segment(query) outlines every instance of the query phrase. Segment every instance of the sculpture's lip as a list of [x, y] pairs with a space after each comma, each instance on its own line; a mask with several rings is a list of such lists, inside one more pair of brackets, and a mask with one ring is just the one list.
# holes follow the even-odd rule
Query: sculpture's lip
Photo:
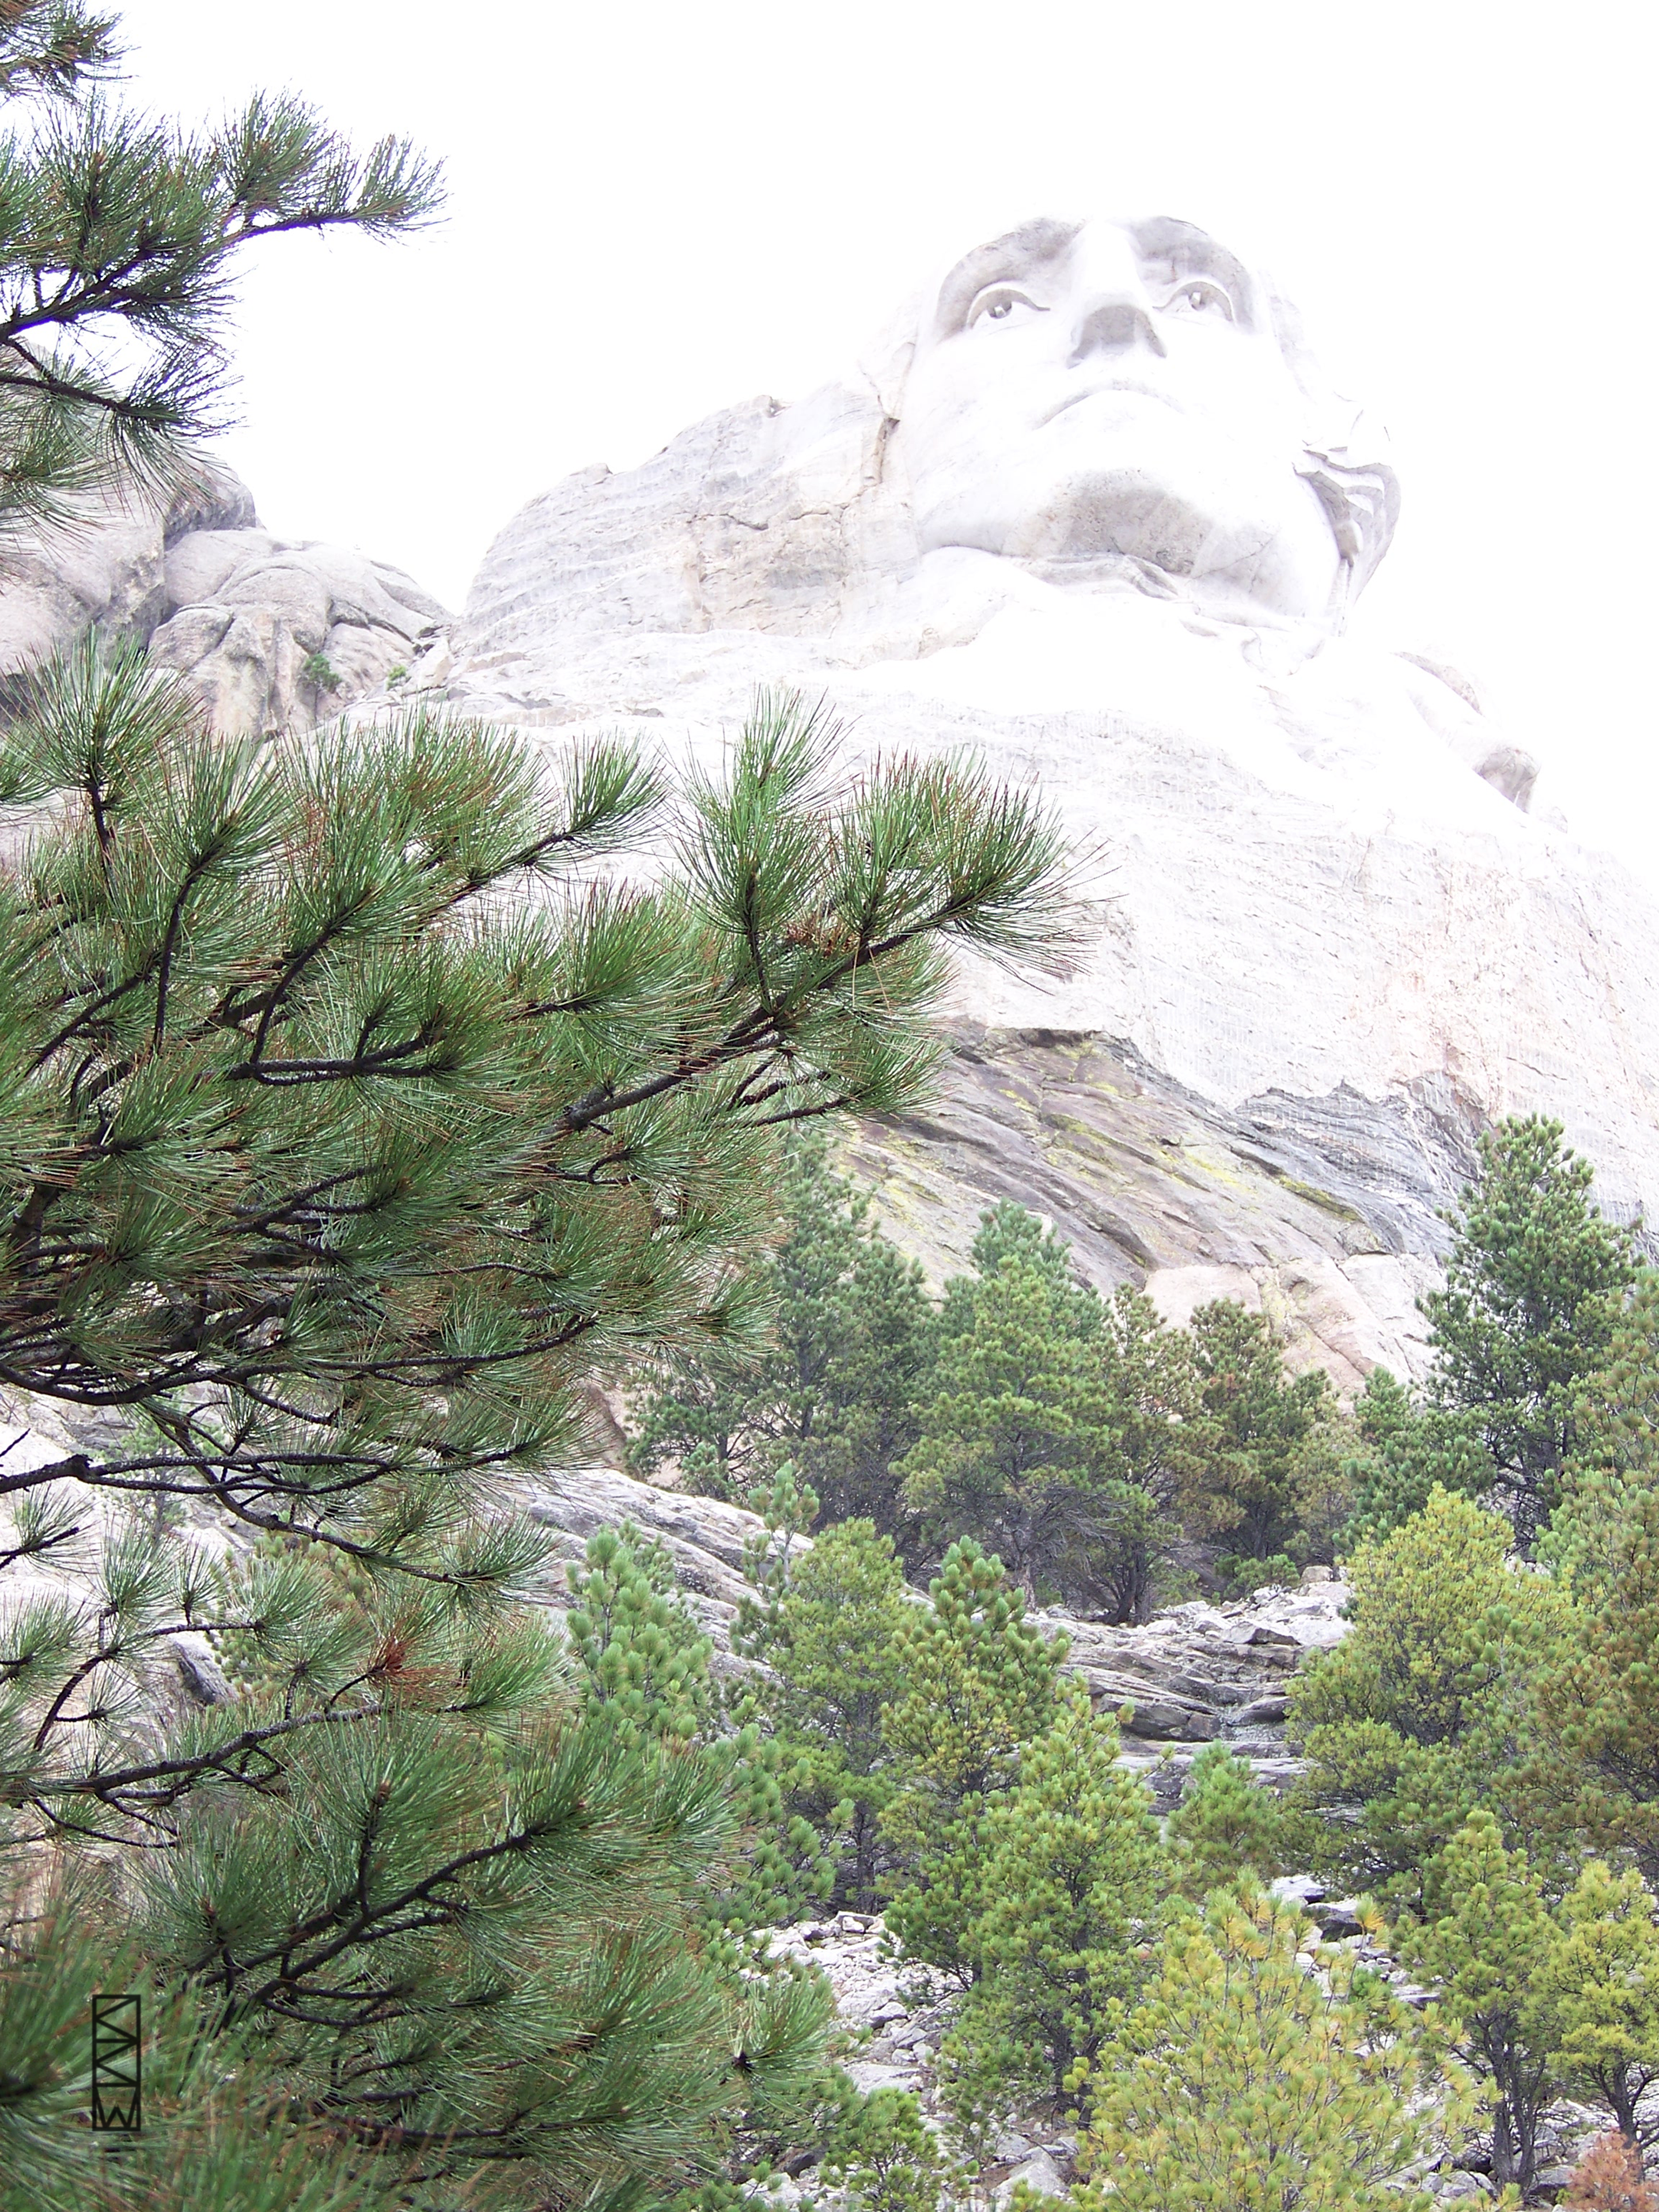
[[1176, 404], [1168, 394], [1146, 383], [1132, 380], [1093, 385], [1085, 390], [1070, 394], [1039, 418], [1039, 427], [1046, 426], [1061, 413], [1093, 398], [1122, 393], [1145, 397], [1171, 409], [1176, 409]]

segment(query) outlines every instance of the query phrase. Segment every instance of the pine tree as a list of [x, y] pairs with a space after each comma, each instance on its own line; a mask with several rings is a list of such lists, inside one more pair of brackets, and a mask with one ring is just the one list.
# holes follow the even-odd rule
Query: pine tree
[[1532, 1115], [1505, 1121], [1480, 1139], [1481, 1175], [1447, 1218], [1455, 1231], [1443, 1288], [1424, 1299], [1437, 1361], [1432, 1391], [1441, 1407], [1474, 1417], [1507, 1498], [1522, 1547], [1531, 1547], [1559, 1500], [1564, 1470], [1574, 1452], [1577, 1429], [1576, 1403], [1583, 1382], [1605, 1361], [1636, 1267], [1630, 1232], [1604, 1218], [1590, 1200], [1593, 1168], [1563, 1145], [1560, 1123]]
[[1607, 2106], [1626, 2143], [1639, 2152], [1659, 2139], [1659, 2124], [1639, 2110], [1647, 2091], [1659, 2080], [1659, 1926], [1656, 1926], [1654, 1895], [1634, 1868], [1616, 1874], [1602, 1861], [1590, 1861], [1560, 1902], [1557, 1936], [1545, 1969], [1542, 1991], [1554, 2054], [1571, 2090]]
[[1066, 1242], [1007, 1201], [984, 1216], [974, 1249], [975, 1273], [947, 1284], [938, 1324], [934, 1359], [916, 1413], [920, 1436], [901, 1466], [906, 1498], [934, 1528], [993, 1543], [1030, 1599], [1042, 1580], [1123, 1621], [1141, 1620], [1180, 1580], [1171, 1565], [1200, 1462], [1196, 1377], [1186, 1335], [1164, 1325], [1148, 1298], [1123, 1286], [1106, 1301], [1073, 1275]]
[[1093, 1353], [1101, 1323], [1100, 1299], [1065, 1265], [1064, 1247], [1021, 1209], [1006, 1203], [984, 1218], [974, 1250], [975, 1273], [946, 1287], [927, 1397], [919, 1409], [921, 1436], [901, 1465], [906, 1500], [943, 1532], [993, 1544], [1028, 1599], [1036, 1599], [1038, 1579], [1086, 1538], [1096, 1516], [1098, 1462], [1104, 1444]]
[[1454, 2134], [1471, 2107], [1467, 2079], [1449, 2057], [1438, 2021], [1417, 2017], [1343, 1947], [1318, 1947], [1304, 1916], [1258, 1891], [1217, 1894], [1205, 1911], [1170, 1929], [1146, 1995], [1093, 2066], [1074, 2077], [1093, 2109], [1087, 2147], [1090, 2180], [1074, 2194], [1084, 2212], [1426, 2212], [1431, 2199], [1409, 2179], [1447, 2130]]
[[1201, 1307], [1192, 1316], [1191, 1332], [1206, 1425], [1212, 1523], [1228, 1535], [1230, 1549], [1220, 1563], [1234, 1582], [1245, 1587], [1290, 1575], [1297, 1564], [1292, 1553], [1306, 1523], [1307, 1500], [1335, 1480], [1339, 1464], [1334, 1392], [1322, 1370], [1291, 1377], [1268, 1318], [1224, 1299]]
[[1068, 1586], [1104, 1601], [1103, 1610], [1116, 1624], [1143, 1621], [1157, 1604], [1171, 1602], [1192, 1586], [1174, 1562], [1184, 1538], [1201, 1534], [1211, 1525], [1202, 1485], [1207, 1444], [1192, 1340], [1186, 1334], [1164, 1325], [1146, 1296], [1121, 1285], [1105, 1304], [1096, 1346], [1093, 1387], [1099, 1395], [1101, 1438], [1095, 1503], [1078, 1551], [1064, 1562]]
[[891, 1541], [866, 1521], [853, 1520], [828, 1526], [794, 1563], [783, 1589], [769, 1607], [751, 1606], [735, 1638], [743, 1652], [765, 1663], [769, 1676], [742, 1710], [763, 1718], [778, 1747], [789, 1807], [827, 1840], [836, 1863], [832, 1901], [836, 1906], [877, 1911], [893, 1854], [879, 1818], [894, 1794], [895, 1781], [882, 1730], [882, 1712], [904, 1689], [900, 1642], [912, 1605]]
[[1046, 1731], [1058, 1711], [1058, 1676], [1066, 1645], [1024, 1619], [1024, 1595], [1010, 1586], [1000, 1561], [966, 1539], [951, 1546], [929, 1588], [930, 1607], [913, 1609], [897, 1638], [902, 1692], [883, 1712], [883, 1737], [893, 1758], [896, 1788], [881, 1820], [904, 1872], [886, 1915], [887, 1923], [910, 1954], [972, 1980], [975, 1970], [968, 1938], [982, 1902], [985, 1868], [985, 1817], [995, 1796], [1016, 1781], [1022, 1749]]
[[981, 1910], [964, 1941], [976, 1978], [941, 2050], [942, 2076], [957, 2115], [983, 2133], [988, 2120], [1030, 2100], [1057, 2108], [1079, 2062], [1092, 2063], [1144, 1977], [1146, 1955], [1159, 1933], [1171, 1875], [1146, 1784], [1118, 1765], [1119, 1734], [1113, 1717], [1094, 1715], [1084, 1688], [1072, 1685], [1051, 1727], [1022, 1752], [1017, 1783], [989, 1802], [981, 1829], [986, 1857]]
[[1425, 1509], [1379, 1542], [1361, 1547], [1349, 1562], [1353, 1626], [1342, 1643], [1298, 1674], [1291, 1682], [1289, 1731], [1308, 1757], [1303, 1799], [1328, 1817], [1322, 1847], [1328, 1863], [1361, 1887], [1419, 1901], [1434, 1883], [1439, 1855], [1479, 1804], [1499, 1806], [1515, 1827], [1532, 1804], [1521, 1769], [1535, 1728], [1528, 1697], [1542, 1664], [1571, 1628], [1569, 1601], [1544, 1577], [1508, 1571], [1509, 1524], [1463, 1498], [1435, 1490]]
[[[777, 1128], [803, 1115], [899, 1103], [926, 1078], [945, 939], [1054, 953], [1054, 837], [1036, 811], [950, 765], [878, 773], [843, 799], [825, 781], [833, 732], [785, 700], [762, 703], [722, 782], [693, 779], [680, 805], [677, 868], [655, 892], [586, 887], [568, 866], [636, 836], [665, 795], [653, 769], [614, 744], [571, 750], [559, 769], [486, 729], [430, 718], [261, 751], [215, 742], [187, 693], [133, 656], [89, 643], [68, 662], [9, 688], [0, 793], [27, 835], [0, 871], [0, 1380], [40, 1434], [0, 1474], [10, 1518], [0, 1755], [14, 1863], [0, 1989], [9, 2172], [40, 2174], [31, 2203], [447, 2204], [505, 2168], [546, 2199], [621, 2209], [774, 2144], [820, 2092], [826, 1994], [812, 1977], [734, 1972], [707, 1918], [744, 1819], [732, 1746], [627, 1723], [578, 1694], [561, 1645], [515, 1606], [546, 1549], [505, 1507], [511, 1475], [570, 1448], [584, 1380], [632, 1357], [742, 1336], [740, 1269]], [[34, 131], [8, 147], [0, 386], [0, 521], [68, 527], [105, 495], [161, 498], [195, 483], [226, 380], [222, 335], [232, 258], [257, 237], [294, 229], [407, 230], [436, 208], [437, 173], [396, 140], [359, 159], [295, 100], [262, 99], [207, 136], [132, 118], [95, 94], [113, 27], [70, 0], [9, 0], [0, 10], [0, 94], [34, 100]], [[141, 1988], [161, 2020], [159, 2128], [87, 2179], [83, 2041], [93, 1973]], [[156, 1661], [186, 1628], [242, 1647], [243, 1692], [167, 1724], [155, 1708]], [[96, 1960], [75, 1916], [37, 1911], [48, 1850], [76, 1881], [90, 1853], [107, 1885]], [[182, 1532], [215, 1523], [264, 1547], [223, 1573]], [[324, 1547], [356, 1563], [351, 1583], [318, 1566]]]
[[[125, 1889], [156, 1975], [219, 1994], [227, 2019], [269, 2014], [274, 2077], [355, 2136], [385, 2121], [404, 2149], [447, 2144], [433, 2189], [476, 2159], [560, 2160], [601, 2191], [704, 2172], [823, 2033], [820, 1998], [773, 1978], [750, 1989], [697, 1940], [709, 1875], [734, 1863], [734, 1753], [701, 1745], [684, 1757], [574, 1717], [562, 1668], [512, 1606], [539, 1572], [546, 1540], [508, 1510], [507, 1478], [568, 1448], [585, 1379], [634, 1355], [744, 1328], [738, 1257], [765, 1222], [755, 1194], [780, 1120], [906, 1095], [929, 1061], [921, 1018], [939, 975], [931, 936], [1012, 932], [1053, 854], [1042, 823], [948, 771], [870, 781], [839, 811], [822, 789], [830, 732], [785, 701], [757, 713], [723, 786], [694, 785], [682, 820], [683, 874], [648, 893], [558, 887], [560, 866], [635, 834], [660, 794], [651, 770], [615, 746], [570, 754], [560, 778], [505, 738], [428, 717], [256, 753], [210, 739], [187, 696], [134, 659], [91, 647], [38, 683], [0, 757], [0, 787], [41, 807], [36, 841], [4, 880], [0, 1112], [8, 1241], [0, 1280], [0, 1382], [66, 1409], [76, 1435], [0, 1477], [13, 1516], [7, 1571], [36, 1580], [8, 1631], [3, 1748], [14, 1836], [149, 1844]], [[270, 1687], [155, 1739], [145, 1675], [179, 1629], [251, 1637]], [[112, 1523], [100, 1551], [88, 1504], [133, 1496], [276, 1540], [239, 1612], [223, 1615], [203, 1554]], [[371, 1601], [340, 1607], [305, 1555], [322, 1545], [357, 1562]], [[792, 1868], [787, 1832], [744, 1861], [757, 1918]], [[89, 1597], [51, 1581], [73, 1540], [93, 1546]], [[622, 2082], [628, 2125], [581, 2118]], [[555, 2062], [544, 2039], [563, 2020], [584, 2056]], [[588, 1816], [606, 1832], [597, 1875], [583, 1873]]]
[[116, 20], [74, 0], [8, 0], [0, 12], [0, 98], [25, 117], [9, 134], [5, 154], [0, 300], [0, 526], [66, 527], [100, 495], [127, 494], [165, 500], [202, 479], [201, 441], [223, 427], [228, 369], [224, 335], [234, 265], [249, 246], [280, 234], [348, 228], [377, 238], [404, 234], [432, 219], [442, 198], [438, 169], [399, 138], [385, 137], [360, 156], [292, 95], [258, 95], [215, 130], [195, 132], [125, 111], [101, 89], [119, 55]]
[[702, 1915], [709, 1936], [735, 1939], [727, 1954], [753, 1972], [757, 1954], [743, 1941], [749, 1932], [785, 1921], [829, 1893], [835, 1856], [802, 1809], [791, 1802], [796, 1771], [787, 1745], [762, 1729], [752, 1698], [741, 1685], [718, 1683], [712, 1670], [713, 1643], [688, 1610], [665, 1548], [626, 1524], [597, 1532], [586, 1547], [586, 1571], [571, 1580], [577, 1603], [567, 1618], [568, 1632], [585, 1678], [585, 1704], [625, 1747], [648, 1741], [698, 1747], [725, 1774], [734, 1825], [731, 1847], [702, 1880]]
[[922, 2118], [915, 2094], [883, 2087], [865, 2097], [850, 2097], [836, 2113], [826, 2136], [821, 2173], [826, 2184], [858, 2212], [942, 2212], [948, 2201], [943, 2194], [948, 2185], [963, 2179], [941, 2149], [938, 2136]]
[[1659, 1273], [1646, 1268], [1638, 1275], [1599, 1364], [1585, 1376], [1575, 1400], [1572, 1453], [1563, 1476], [1562, 1495], [1538, 1554], [1583, 1592], [1604, 1591], [1623, 1570], [1632, 1510], [1659, 1484]]
[[1179, 1802], [1164, 1824], [1176, 1879], [1185, 1894], [1197, 1903], [1214, 1890], [1233, 1887], [1247, 1876], [1262, 1885], [1285, 1873], [1297, 1829], [1277, 1797], [1257, 1781], [1249, 1763], [1222, 1743], [1206, 1745], [1194, 1759]]
[[585, 1546], [585, 1569], [570, 1577], [575, 1605], [567, 1617], [567, 1630], [586, 1677], [586, 1702], [591, 1712], [602, 1713], [624, 1742], [648, 1739], [690, 1742], [711, 1732], [716, 1717], [716, 1696], [708, 1670], [713, 1643], [691, 1616], [678, 1593], [672, 1563], [661, 1543], [644, 1539], [636, 1528], [626, 1522], [618, 1528], [600, 1529]]
[[902, 1258], [874, 1222], [868, 1197], [830, 1169], [823, 1132], [803, 1127], [788, 1142], [777, 1188], [780, 1241], [754, 1271], [752, 1294], [770, 1303], [774, 1314], [765, 1347], [747, 1359], [683, 1359], [642, 1395], [631, 1462], [643, 1474], [678, 1459], [683, 1481], [726, 1498], [740, 1497], [787, 1457], [817, 1493], [827, 1520], [869, 1517], [885, 1533], [897, 1533], [904, 1520], [891, 1468], [915, 1438], [912, 1399], [927, 1361], [931, 1317], [919, 1267]]
[[1439, 1909], [1425, 1921], [1403, 1924], [1399, 1944], [1407, 1962], [1437, 1986], [1463, 2047], [1495, 2093], [1491, 2171], [1496, 2183], [1528, 2191], [1536, 2175], [1538, 2124], [1558, 2084], [1548, 2007], [1548, 1968], [1556, 1934], [1538, 1877], [1523, 1850], [1507, 1850], [1492, 1814], [1481, 1808], [1454, 1836], [1438, 1859], [1436, 1886]]
[[1381, 1364], [1372, 1370], [1353, 1407], [1355, 1433], [1348, 1474], [1352, 1504], [1342, 1533], [1345, 1547], [1382, 1539], [1423, 1510], [1435, 1488], [1476, 1500], [1495, 1486], [1496, 1474], [1472, 1413], [1446, 1408], [1422, 1400]]
[[1631, 1486], [1597, 1531], [1593, 1559], [1578, 1553], [1574, 1583], [1578, 1599], [1571, 1623], [1551, 1644], [1532, 1687], [1532, 1710], [1538, 1738], [1534, 1778], [1541, 1805], [1558, 1812], [1601, 1850], [1631, 1851], [1649, 1882], [1659, 1881], [1659, 1490]]

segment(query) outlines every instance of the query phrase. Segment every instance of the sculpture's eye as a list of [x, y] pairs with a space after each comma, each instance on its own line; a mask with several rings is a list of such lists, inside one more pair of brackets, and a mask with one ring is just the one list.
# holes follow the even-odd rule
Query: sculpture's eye
[[1208, 278], [1188, 278], [1182, 281], [1166, 304], [1165, 312], [1187, 316], [1200, 316], [1232, 322], [1236, 319], [1232, 301], [1224, 288]]
[[1018, 287], [1005, 283], [987, 287], [977, 295], [969, 307], [964, 326], [970, 327], [981, 320], [1002, 324], [1024, 319], [1026, 314], [1047, 312]]

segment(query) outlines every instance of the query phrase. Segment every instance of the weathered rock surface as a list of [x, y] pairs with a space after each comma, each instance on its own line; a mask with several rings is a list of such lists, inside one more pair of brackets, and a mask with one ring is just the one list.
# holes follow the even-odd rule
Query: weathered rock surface
[[[718, 1660], [729, 1658], [731, 1629], [741, 1599], [749, 1589], [742, 1572], [744, 1542], [765, 1534], [760, 1516], [719, 1500], [660, 1488], [608, 1468], [595, 1467], [543, 1477], [520, 1485], [520, 1499], [531, 1516], [555, 1536], [556, 1555], [568, 1568], [582, 1565], [586, 1540], [601, 1528], [630, 1522], [647, 1536], [659, 1540], [670, 1558], [686, 1603], [714, 1643]], [[568, 1584], [561, 1571], [549, 1587], [548, 1601], [556, 1608], [567, 1602]]]
[[1329, 1580], [1293, 1590], [1269, 1588], [1219, 1607], [1199, 1601], [1164, 1609], [1139, 1626], [1117, 1627], [1079, 1619], [1056, 1608], [1037, 1615], [1045, 1626], [1063, 1630], [1069, 1640], [1068, 1666], [1085, 1682], [1094, 1703], [1123, 1716], [1123, 1762], [1145, 1775], [1161, 1812], [1177, 1803], [1197, 1749], [1218, 1740], [1249, 1763], [1260, 1782], [1277, 1790], [1290, 1784], [1301, 1767], [1286, 1747], [1285, 1724], [1290, 1676], [1313, 1654], [1333, 1647], [1346, 1632], [1347, 1585]]
[[189, 677], [222, 731], [262, 735], [306, 730], [385, 685], [394, 670], [405, 670], [412, 684], [450, 616], [404, 572], [343, 547], [277, 538], [259, 526], [251, 493], [228, 476], [201, 494], [179, 496], [166, 512], [104, 507], [92, 526], [8, 552], [0, 597], [0, 668], [16, 668], [61, 648], [91, 628], [147, 641], [152, 659]]
[[1143, 1282], [1168, 1318], [1183, 1323], [1203, 1301], [1229, 1296], [1271, 1315], [1293, 1367], [1319, 1364], [1350, 1389], [1379, 1361], [1402, 1375], [1418, 1372], [1426, 1361], [1425, 1325], [1415, 1307], [1449, 1233], [1437, 1209], [1449, 1205], [1474, 1168], [1473, 1122], [1445, 1085], [1371, 1102], [1350, 1091], [1322, 1102], [1270, 1091], [1226, 1111], [1161, 1074], [1127, 1042], [1047, 1030], [998, 1031], [957, 1026], [935, 1099], [914, 1115], [865, 1127], [845, 1152], [849, 1167], [872, 1187], [885, 1227], [939, 1279], [965, 1267], [981, 1209], [1006, 1197], [1036, 1210], [1071, 1240], [1078, 1264], [1100, 1286]]
[[258, 529], [192, 532], [171, 549], [165, 568], [165, 603], [172, 611], [150, 635], [150, 657], [187, 675], [201, 694], [216, 726], [227, 731], [283, 732], [307, 728], [383, 686], [393, 669], [408, 670], [432, 644], [447, 617], [444, 609], [403, 572], [345, 549], [276, 538]]
[[[852, 667], [816, 638], [633, 626], [573, 639], [568, 613], [547, 602], [580, 550], [532, 537], [521, 525], [484, 566], [458, 647], [450, 696], [465, 708], [548, 731], [549, 744], [620, 723], [675, 755], [710, 760], [763, 680], [824, 693], [850, 718], [849, 766], [876, 750], [969, 750], [1053, 799], [1079, 849], [1101, 851], [1095, 943], [1070, 984], [1042, 990], [964, 962], [949, 1021], [954, 1050], [938, 1104], [896, 1127], [866, 1127], [859, 1164], [882, 1185], [884, 1218], [939, 1273], [963, 1261], [978, 1206], [1004, 1193], [1034, 1205], [1077, 1237], [1085, 1266], [1103, 1280], [1153, 1280], [1172, 1310], [1192, 1304], [1178, 1278], [1270, 1304], [1345, 1385], [1380, 1359], [1406, 1373], [1419, 1360], [1414, 1301], [1445, 1244], [1438, 1213], [1467, 1176], [1477, 1132], [1507, 1111], [1553, 1111], [1597, 1164], [1601, 1203], [1629, 1219], [1659, 1182], [1659, 1004], [1641, 953], [1655, 924], [1650, 903], [1617, 866], [1511, 805], [1438, 739], [1381, 665], [1350, 665], [1340, 703], [1333, 665], [1266, 682], [1224, 638], [1182, 643], [1229, 659], [1206, 700], [1144, 679], [1135, 700], [1107, 704], [1123, 668], [1103, 636], [1072, 702], [1050, 677], [1033, 711], [1014, 712], [1018, 671], [974, 669], [970, 647]], [[1044, 662], [1043, 624], [1032, 621], [1012, 658]]]
[[182, 494], [162, 512], [103, 501], [89, 508], [84, 525], [7, 544], [0, 567], [0, 669], [9, 671], [58, 651], [91, 628], [147, 638], [167, 611], [165, 571], [167, 550], [194, 532], [214, 533], [247, 528], [258, 523], [251, 493], [228, 475], [197, 494]]
[[1628, 1219], [1659, 1185], [1659, 990], [1647, 972], [1654, 904], [1612, 860], [1575, 844], [1471, 681], [1437, 649], [1364, 647], [1342, 634], [1341, 611], [1386, 550], [1395, 502], [1392, 471], [1358, 428], [1340, 436], [1285, 303], [1210, 241], [1196, 282], [1169, 278], [1198, 234], [1159, 222], [1030, 225], [975, 252], [859, 371], [791, 407], [757, 400], [694, 426], [640, 470], [582, 471], [531, 502], [489, 549], [452, 642], [451, 698], [564, 743], [621, 724], [677, 756], [712, 762], [758, 683], [795, 684], [845, 715], [848, 767], [878, 753], [968, 751], [1048, 794], [1079, 853], [1097, 932], [1070, 981], [1045, 990], [965, 962], [950, 1016], [954, 1052], [939, 1106], [895, 1127], [868, 1127], [858, 1151], [896, 1232], [940, 1273], [961, 1261], [979, 1203], [1009, 1194], [1060, 1221], [1099, 1279], [1146, 1280], [1170, 1312], [1225, 1291], [1262, 1304], [1346, 1386], [1379, 1359], [1408, 1372], [1421, 1357], [1413, 1303], [1444, 1243], [1437, 1213], [1466, 1175], [1478, 1130], [1510, 1111], [1555, 1112], [1597, 1165], [1602, 1204]]

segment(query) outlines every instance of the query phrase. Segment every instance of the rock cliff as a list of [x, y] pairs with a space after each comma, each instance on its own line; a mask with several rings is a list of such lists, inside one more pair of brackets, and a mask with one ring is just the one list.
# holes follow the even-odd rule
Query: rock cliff
[[1598, 1166], [1601, 1202], [1628, 1221], [1659, 1184], [1659, 1000], [1645, 970], [1653, 906], [1617, 864], [1575, 843], [1558, 821], [1519, 805], [1533, 787], [1457, 672], [1334, 642], [1307, 660], [1275, 660], [1275, 641], [1199, 622], [1189, 607], [1127, 591], [1091, 598], [1029, 576], [986, 578], [984, 556], [852, 589], [845, 547], [873, 455], [827, 401], [804, 407], [841, 425], [838, 491], [823, 440], [797, 426], [816, 477], [777, 461], [778, 417], [749, 410], [697, 428], [627, 478], [588, 472], [531, 505], [490, 550], [453, 641], [448, 696], [560, 745], [596, 728], [627, 728], [674, 757], [712, 761], [759, 683], [793, 684], [844, 715], [848, 769], [877, 752], [968, 752], [1049, 796], [1080, 853], [1096, 937], [1071, 981], [1046, 989], [965, 963], [948, 1020], [952, 1049], [938, 1101], [898, 1125], [865, 1127], [854, 1158], [878, 1188], [887, 1226], [939, 1275], [963, 1264], [979, 1207], [1007, 1194], [1054, 1218], [1097, 1281], [1144, 1280], [1171, 1315], [1223, 1292], [1270, 1308], [1304, 1358], [1350, 1387], [1377, 1359], [1408, 1374], [1421, 1362], [1415, 1300], [1445, 1246], [1440, 1212], [1468, 1175], [1478, 1131], [1506, 1112], [1554, 1112]]

